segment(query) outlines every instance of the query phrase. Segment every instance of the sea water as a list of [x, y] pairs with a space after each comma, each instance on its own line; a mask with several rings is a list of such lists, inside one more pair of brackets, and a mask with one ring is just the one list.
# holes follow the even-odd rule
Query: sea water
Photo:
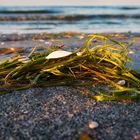
[[51, 33], [70, 32], [96, 33], [123, 33], [125, 32], [140, 33], [140, 6], [85, 6], [49, 6], [27, 7], [1, 7], [0, 5], [0, 34], [23, 33], [37, 33], [46, 32]]

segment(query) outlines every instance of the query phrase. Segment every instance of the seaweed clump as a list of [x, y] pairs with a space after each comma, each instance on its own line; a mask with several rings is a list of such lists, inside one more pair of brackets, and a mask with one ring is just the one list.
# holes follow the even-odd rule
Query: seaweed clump
[[[7, 93], [8, 91], [19, 90], [35, 87], [39, 87], [62, 86], [66, 85], [69, 86], [86, 86], [91, 88], [97, 85], [103, 85], [109, 87], [102, 90], [96, 92], [96, 94], [88, 93], [88, 96], [94, 99], [99, 100], [139, 100], [140, 98], [139, 93], [140, 95], [140, 85], [139, 74], [131, 68], [133, 67], [127, 67], [127, 64], [133, 64], [128, 55], [129, 44], [125, 43], [114, 40], [107, 36], [99, 35], [88, 35], [85, 46], [79, 49], [75, 50], [69, 55], [64, 57], [52, 59], [45, 59], [53, 50], [46, 51], [46, 49], [35, 55], [34, 54], [37, 48], [34, 48], [32, 52], [26, 57], [20, 56], [16, 56], [10, 59], [4, 61], [0, 63], [0, 84], [1, 82], [0, 91], [2, 93]], [[103, 43], [100, 45], [96, 45], [92, 42], [97, 39]], [[126, 82], [123, 84], [119, 84], [122, 80]]]

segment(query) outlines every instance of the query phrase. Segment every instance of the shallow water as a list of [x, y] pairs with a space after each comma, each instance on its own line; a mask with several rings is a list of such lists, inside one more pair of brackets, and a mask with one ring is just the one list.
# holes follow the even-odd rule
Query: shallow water
[[134, 33], [139, 33], [140, 31], [140, 6], [130, 7], [132, 6], [100, 6], [76, 7], [72, 6], [62, 7], [48, 7], [46, 6], [42, 7], [38, 6], [40, 7], [0, 7], [0, 33], [16, 33], [14, 32], [23, 33], [30, 33], [51, 32], [55, 33], [69, 31], [80, 32], [93, 33], [114, 32], [128, 32], [130, 31]]

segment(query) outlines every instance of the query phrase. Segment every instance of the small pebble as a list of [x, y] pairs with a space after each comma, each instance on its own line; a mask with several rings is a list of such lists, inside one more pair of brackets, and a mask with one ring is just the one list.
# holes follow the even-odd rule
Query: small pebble
[[80, 35], [82, 36], [79, 36], [80, 41], [81, 40], [85, 38], [85, 35]]
[[81, 56], [82, 54], [82, 52], [77, 52], [77, 56]]
[[16, 49], [14, 48], [9, 48], [11, 49], [9, 50], [14, 52]]
[[40, 39], [39, 42], [44, 42], [44, 40], [42, 39]]
[[98, 127], [99, 125], [97, 122], [93, 121], [89, 121], [88, 126], [90, 129], [94, 129]]
[[2, 42], [1, 41], [1, 45], [4, 45], [6, 43]]
[[28, 57], [24, 56], [20, 58], [17, 60], [23, 63], [27, 63], [31, 61]]
[[47, 42], [46, 40], [45, 44], [48, 45], [52, 45], [52, 42]]
[[135, 52], [131, 50], [130, 49], [129, 54], [135, 54]]
[[74, 116], [72, 113], [68, 113], [68, 117], [71, 118]]
[[119, 85], [125, 85], [126, 81], [125, 80], [121, 80], [116, 83]]

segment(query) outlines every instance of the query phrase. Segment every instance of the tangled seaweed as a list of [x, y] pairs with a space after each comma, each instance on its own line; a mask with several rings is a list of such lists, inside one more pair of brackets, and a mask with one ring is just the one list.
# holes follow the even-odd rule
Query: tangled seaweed
[[[133, 63], [128, 55], [128, 51], [129, 47], [126, 43], [120, 42], [112, 39], [107, 36], [97, 35], [89, 35], [86, 42], [85, 46], [79, 49], [72, 52], [72, 54], [64, 57], [52, 59], [45, 59], [50, 54], [50, 50], [46, 52], [46, 50], [35, 55], [34, 54], [37, 48], [34, 48], [32, 52], [26, 57], [20, 56], [16, 56], [8, 60], [6, 60], [0, 63], [0, 84], [1, 82], [0, 90], [1, 94], [3, 93], [7, 93], [8, 91], [19, 90], [35, 87], [39, 87], [62, 86], [66, 85], [69, 86], [82, 86], [93, 87], [96, 85], [104, 85], [110, 87], [101, 91], [96, 92], [96, 94], [88, 93], [88, 96], [94, 99], [99, 100], [140, 100], [140, 86], [139, 73], [133, 70], [132, 67], [127, 67], [127, 63], [131, 64]], [[101, 45], [96, 45], [92, 42], [96, 39], [102, 41]], [[122, 85], [117, 83], [122, 80], [126, 82]]]

